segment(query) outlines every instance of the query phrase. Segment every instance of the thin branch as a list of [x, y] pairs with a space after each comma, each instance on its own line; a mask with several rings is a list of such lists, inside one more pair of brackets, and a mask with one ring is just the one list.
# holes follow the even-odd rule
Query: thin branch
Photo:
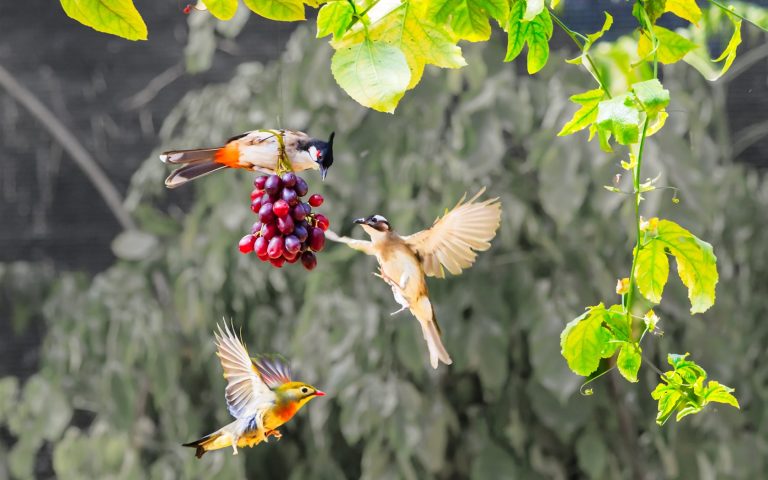
[[716, 0], [708, 0], [713, 4], [729, 14], [733, 15], [741, 19], [763, 31], [768, 33], [768, 28], [761, 26], [744, 16], [732, 10], [723, 4]]
[[95, 160], [77, 139], [35, 95], [19, 83], [4, 67], [0, 64], [0, 86], [6, 90], [8, 94], [29, 111], [45, 128], [56, 141], [61, 145], [96, 188], [117, 220], [124, 229], [135, 229], [136, 226], [128, 211], [124, 208], [122, 196]]
[[139, 109], [153, 100], [160, 91], [172, 83], [183, 75], [184, 69], [181, 64], [175, 64], [155, 77], [140, 91], [123, 101], [121, 105], [123, 109], [130, 110]]

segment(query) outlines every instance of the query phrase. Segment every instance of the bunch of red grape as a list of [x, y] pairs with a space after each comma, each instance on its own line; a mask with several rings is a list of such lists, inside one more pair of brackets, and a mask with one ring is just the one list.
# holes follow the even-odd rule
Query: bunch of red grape
[[291, 171], [279, 176], [274, 174], [257, 177], [254, 181], [255, 188], [251, 194], [251, 209], [260, 219], [254, 223], [250, 233], [242, 238], [239, 243], [239, 251], [246, 254], [254, 251], [260, 260], [269, 262], [279, 269], [285, 262], [294, 263], [300, 260], [303, 266], [308, 270], [314, 269], [317, 264], [316, 252], [322, 251], [325, 243], [325, 232], [329, 227], [329, 221], [324, 215], [312, 212], [312, 207], [319, 207], [323, 202], [323, 197], [318, 194], [311, 195], [306, 203], [301, 200], [308, 192], [308, 186], [305, 180]]

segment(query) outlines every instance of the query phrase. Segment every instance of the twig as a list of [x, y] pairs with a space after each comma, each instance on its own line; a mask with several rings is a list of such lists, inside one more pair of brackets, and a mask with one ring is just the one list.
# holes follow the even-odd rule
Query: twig
[[56, 141], [62, 146], [97, 189], [113, 214], [123, 228], [127, 230], [137, 228], [129, 213], [124, 207], [122, 196], [95, 160], [75, 137], [55, 116], [52, 112], [39, 101], [35, 95], [19, 83], [4, 67], [0, 64], [0, 84], [10, 96], [23, 106], [41, 123]]
[[121, 103], [122, 108], [129, 110], [139, 109], [153, 100], [161, 90], [172, 83], [183, 75], [184, 69], [181, 64], [175, 64], [152, 79], [144, 88]]

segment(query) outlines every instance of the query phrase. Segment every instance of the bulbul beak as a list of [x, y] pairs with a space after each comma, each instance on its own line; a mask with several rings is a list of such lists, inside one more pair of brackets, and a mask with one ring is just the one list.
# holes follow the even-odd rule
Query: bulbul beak
[[326, 393], [322, 391], [318, 390], [315, 391], [315, 396], [322, 397], [322, 396], [326, 396]]
[[358, 224], [367, 224], [367, 218], [358, 218], [353, 221], [353, 223]]
[[326, 177], [328, 172], [328, 168], [321, 166], [320, 167], [321, 179], [324, 181]]

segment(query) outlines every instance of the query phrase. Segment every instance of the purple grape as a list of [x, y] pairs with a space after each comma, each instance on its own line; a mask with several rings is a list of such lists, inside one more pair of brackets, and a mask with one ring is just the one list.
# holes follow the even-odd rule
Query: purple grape
[[290, 205], [292, 206], [296, 205], [299, 201], [298, 196], [294, 190], [290, 188], [284, 188], [282, 191], [281, 198]]
[[262, 228], [262, 235], [266, 240], [270, 240], [278, 234], [278, 227], [276, 223], [269, 223], [264, 225]]
[[271, 222], [274, 218], [273, 207], [272, 203], [264, 203], [261, 207], [259, 211], [259, 218], [262, 223], [267, 223]]
[[278, 193], [282, 185], [281, 179], [276, 175], [270, 175], [266, 181], [264, 186], [264, 190], [271, 195], [274, 195]]
[[288, 253], [294, 255], [300, 251], [301, 245], [301, 241], [294, 235], [289, 235], [285, 238], [284, 245], [287, 254]]
[[294, 226], [294, 234], [299, 241], [302, 242], [306, 241], [308, 237], [308, 232], [306, 228], [302, 225], [299, 224]]
[[259, 211], [262, 205], [262, 201], [261, 198], [257, 198], [252, 201], [251, 205], [251, 209], [254, 213], [258, 214]]
[[261, 231], [263, 225], [261, 221], [256, 221], [253, 225], [251, 231], [252, 234], [256, 234]]
[[308, 270], [312, 270], [316, 267], [317, 263], [317, 259], [315, 255], [311, 252], [304, 252], [301, 256], [301, 262], [304, 267]]
[[292, 172], [288, 172], [282, 175], [282, 181], [284, 186], [287, 187], [292, 187], [296, 184], [297, 178], [296, 174]]
[[262, 257], [267, 255], [268, 240], [263, 237], [258, 237], [255, 241], [254, 246], [254, 250], [258, 257]]
[[303, 221], [306, 217], [306, 213], [301, 203], [297, 205], [292, 208], [292, 214], [293, 218], [297, 221]]
[[299, 197], [303, 197], [307, 194], [309, 189], [308, 185], [304, 179], [298, 176], [297, 177], [296, 184], [294, 188], [294, 189]]
[[254, 184], [255, 188], [259, 190], [263, 190], [265, 187], [266, 182], [268, 178], [268, 176], [264, 175], [263, 175], [256, 177], [254, 180]]

